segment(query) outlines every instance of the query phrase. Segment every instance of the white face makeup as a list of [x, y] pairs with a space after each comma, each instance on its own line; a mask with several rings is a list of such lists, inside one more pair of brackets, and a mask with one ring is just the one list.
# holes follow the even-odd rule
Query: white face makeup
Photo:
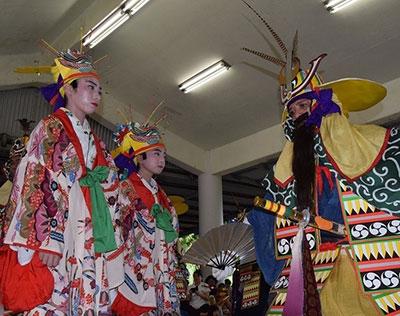
[[102, 89], [100, 83], [98, 79], [94, 77], [90, 77], [86, 78], [81, 78], [77, 80], [77, 88], [74, 90], [72, 86], [68, 85], [65, 88], [65, 92], [67, 96], [68, 101], [67, 107], [82, 123], [86, 116], [95, 112], [101, 100]]
[[139, 172], [144, 178], [151, 177], [154, 175], [162, 174], [160, 173], [165, 169], [165, 164], [166, 152], [164, 148], [155, 148], [155, 149], [147, 151], [146, 154], [146, 159], [143, 159], [142, 156], [138, 156], [138, 160], [139, 164], [140, 167]]

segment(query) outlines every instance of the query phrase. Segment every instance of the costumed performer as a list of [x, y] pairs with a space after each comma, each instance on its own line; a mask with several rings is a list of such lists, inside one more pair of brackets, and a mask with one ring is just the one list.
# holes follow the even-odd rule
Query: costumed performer
[[[348, 112], [366, 109], [376, 104], [386, 96], [386, 89], [378, 83], [362, 79], [343, 79], [323, 84], [316, 71], [325, 54], [312, 60], [308, 71], [300, 70], [300, 59], [296, 56], [297, 35], [290, 57], [287, 48], [275, 32], [271, 31], [287, 59], [283, 60], [250, 49], [246, 50], [281, 66], [280, 82], [281, 100], [285, 108], [283, 116], [283, 128], [287, 141], [276, 164], [262, 182], [266, 192], [265, 198], [299, 211], [308, 210], [312, 214], [345, 225], [346, 233], [345, 239], [310, 227], [300, 228], [293, 222], [256, 210], [249, 214], [248, 219], [254, 229], [258, 264], [276, 296], [269, 310], [269, 314], [278, 315], [368, 315], [397, 314], [400, 309], [400, 258], [400, 223], [399, 219], [400, 191], [400, 177], [399, 132], [397, 128], [387, 129], [374, 125], [355, 125], [348, 122]], [[297, 241], [298, 250], [292, 245], [300, 231], [307, 242]], [[285, 73], [288, 67], [294, 76], [290, 84], [286, 83]], [[307, 255], [306, 244], [312, 253]], [[295, 259], [295, 253], [301, 254]], [[247, 4], [257, 15], [261, 16]]]
[[15, 176], [11, 195], [1, 226], [3, 234], [0, 243], [0, 289], [5, 307], [15, 312], [22, 312], [26, 315], [106, 315], [111, 313], [111, 291], [123, 281], [122, 268], [123, 247], [120, 230], [116, 223], [119, 215], [117, 207], [118, 191], [118, 173], [111, 156], [106, 150], [104, 143], [92, 132], [86, 116], [96, 111], [101, 99], [101, 87], [98, 75], [89, 56], [82, 52], [71, 50], [60, 52], [50, 48], [56, 54], [55, 65], [52, 70], [56, 83], [41, 89], [42, 93], [54, 108], [54, 113], [41, 120], [32, 133], [26, 149], [27, 153], [22, 159]]
[[126, 253], [124, 259], [124, 266], [125, 282], [118, 288], [118, 295], [113, 304], [113, 312], [120, 316], [129, 315], [179, 315], [179, 298], [176, 287], [176, 275], [178, 268], [177, 253], [178, 221], [175, 209], [166, 194], [153, 177], [160, 174], [165, 168], [166, 149], [156, 124], [130, 122], [119, 126], [114, 136], [119, 147], [113, 152], [114, 159], [121, 172], [120, 196], [122, 232], [126, 247]]

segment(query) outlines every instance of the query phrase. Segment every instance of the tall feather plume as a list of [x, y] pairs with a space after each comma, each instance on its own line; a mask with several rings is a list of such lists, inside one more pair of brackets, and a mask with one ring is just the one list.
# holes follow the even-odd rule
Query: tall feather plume
[[167, 114], [165, 113], [161, 115], [160, 118], [158, 118], [156, 122], [152, 125], [157, 126], [159, 125], [161, 121], [165, 120], [167, 118]]
[[298, 72], [300, 68], [300, 60], [298, 56], [298, 32], [296, 29], [295, 37], [294, 35], [292, 47], [291, 62], [292, 76], [295, 76]]
[[148, 117], [143, 125], [147, 127], [150, 122], [150, 121], [156, 112], [160, 107], [161, 106], [165, 103], [165, 100], [162, 100], [153, 110]]
[[131, 104], [129, 107], [129, 116], [131, 120], [132, 122], [134, 118], [135, 109], [134, 111], [134, 106]]
[[242, 50], [253, 54], [264, 59], [273, 63], [279, 66], [284, 67], [285, 67], [286, 63], [286, 62], [280, 59], [269, 55], [261, 52], [244, 47], [243, 46]]
[[296, 30], [295, 35], [293, 39], [292, 48], [292, 59], [297, 58], [298, 58], [298, 30]]
[[131, 121], [130, 120], [126, 114], [124, 110], [117, 106], [117, 111], [120, 115], [120, 116], [123, 120], [124, 122], [125, 120], [125, 124], [127, 124]]
[[101, 61], [108, 57], [107, 53], [106, 55], [103, 56], [99, 58], [93, 62], [93, 65], [95, 65]]
[[249, 4], [246, 1], [242, 0], [242, 2], [250, 8], [259, 18], [267, 28], [270, 32], [273, 37], [278, 44], [284, 54], [285, 58], [286, 60], [287, 58], [288, 51], [284, 43], [278, 35], [273, 29], [261, 15]]
[[53, 54], [58, 57], [60, 53], [56, 49], [43, 39], [42, 38], [39, 42], [39, 45], [43, 47]]
[[83, 47], [84, 47], [83, 43], [84, 29], [82, 25], [80, 28], [80, 52], [83, 52]]

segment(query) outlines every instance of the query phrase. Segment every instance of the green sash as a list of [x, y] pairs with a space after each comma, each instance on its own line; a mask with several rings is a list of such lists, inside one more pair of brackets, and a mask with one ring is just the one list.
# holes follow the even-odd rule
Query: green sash
[[156, 227], [165, 231], [165, 239], [167, 243], [169, 243], [175, 240], [178, 236], [178, 234], [174, 228], [172, 224], [172, 216], [168, 210], [163, 208], [160, 204], [156, 203], [152, 207], [151, 211], [151, 215], [155, 217], [156, 221]]
[[100, 183], [106, 179], [109, 172], [109, 168], [105, 166], [98, 166], [93, 170], [87, 169], [87, 173], [85, 177], [81, 178], [79, 182], [81, 186], [89, 187], [92, 209], [92, 220], [95, 251], [99, 253], [105, 253], [116, 249], [117, 247], [115, 240], [114, 231], [111, 218], [105, 198], [103, 189]]

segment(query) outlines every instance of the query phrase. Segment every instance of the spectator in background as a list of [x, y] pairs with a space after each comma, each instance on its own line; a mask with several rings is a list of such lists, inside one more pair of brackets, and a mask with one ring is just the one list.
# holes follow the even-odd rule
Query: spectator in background
[[224, 283], [226, 288], [227, 289], [230, 296], [231, 296], [232, 290], [232, 283], [230, 279], [225, 279]]
[[222, 315], [231, 315], [232, 313], [232, 303], [231, 298], [229, 294], [229, 292], [224, 283], [220, 283], [218, 286], [217, 294], [216, 295], [216, 299], [217, 305], [222, 313]]
[[216, 305], [211, 305], [209, 308], [207, 316], [223, 316], [222, 312], [218, 306]]
[[189, 304], [188, 309], [189, 315], [193, 316], [200, 315], [200, 313], [208, 313], [209, 307], [210, 307], [209, 302], [209, 296], [210, 290], [209, 285], [202, 281], [202, 274], [200, 270], [196, 270], [193, 274], [194, 284], [190, 285], [188, 293]]
[[205, 283], [207, 283], [210, 289], [210, 293], [209, 294], [214, 296], [215, 297], [217, 293], [217, 283], [218, 281], [214, 276], [210, 275], [206, 278]]

